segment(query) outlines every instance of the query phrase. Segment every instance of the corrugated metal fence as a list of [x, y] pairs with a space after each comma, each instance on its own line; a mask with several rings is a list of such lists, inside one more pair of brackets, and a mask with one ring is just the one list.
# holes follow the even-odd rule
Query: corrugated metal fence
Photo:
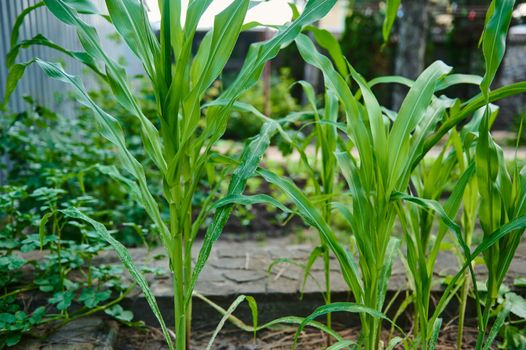
[[[31, 66], [27, 71], [9, 102], [10, 111], [18, 112], [24, 110], [25, 106], [23, 96], [28, 95], [40, 103], [52, 108], [60, 108], [63, 112], [65, 107], [61, 102], [67, 89], [65, 84], [55, 81], [44, 76], [43, 72], [37, 66]], [[27, 16], [21, 28], [19, 40], [29, 39], [40, 33], [52, 41], [68, 49], [75, 50], [80, 50], [80, 46], [74, 29], [60, 22], [44, 7], [40, 7]], [[11, 30], [18, 15], [24, 9], [36, 3], [41, 0], [0, 0], [0, 100], [3, 100], [7, 75], [6, 62], [6, 56], [9, 50]], [[41, 46], [33, 46], [22, 50], [17, 62], [24, 62], [34, 57], [50, 60], [55, 60], [59, 59], [64, 62], [69, 73], [77, 75], [83, 72], [83, 68], [81, 64], [49, 48]], [[96, 26], [104, 20], [97, 16], [85, 16], [86, 22]], [[104, 0], [92, 0], [100, 9], [104, 9]]]

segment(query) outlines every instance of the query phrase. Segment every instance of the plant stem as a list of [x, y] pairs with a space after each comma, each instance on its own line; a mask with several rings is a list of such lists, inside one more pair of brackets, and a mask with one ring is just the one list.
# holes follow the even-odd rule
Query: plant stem
[[[62, 292], [64, 292], [64, 276], [62, 263], [61, 250], [61, 231], [58, 226], [58, 223], [57, 214], [53, 215], [53, 217], [52, 234], [57, 236], [57, 251], [58, 265], [60, 280], [60, 287]], [[55, 211], [55, 209], [52, 210]]]
[[[463, 286], [461, 293], [461, 302], [459, 310], [459, 318], [457, 338], [457, 350], [461, 350], [463, 342], [463, 330], [465, 319], [466, 306], [470, 285], [470, 280], [468, 277], [468, 273], [466, 270]], [[472, 217], [473, 218], [474, 214], [471, 209], [469, 215], [466, 211], [464, 214], [465, 226], [466, 238], [465, 236], [466, 245], [470, 248], [472, 241], [472, 236], [474, 228]]]
[[463, 342], [463, 329], [464, 325], [465, 317], [466, 306], [468, 293], [469, 291], [470, 281], [468, 277], [468, 272], [466, 272], [462, 290], [461, 293], [461, 303], [459, 309], [459, 317], [457, 337], [457, 350], [461, 350]]
[[174, 291], [174, 316], [176, 340], [176, 350], [186, 350], [186, 326], [184, 300], [184, 280], [183, 271], [184, 265], [183, 248], [183, 233], [178, 229], [177, 209], [175, 203], [171, 202], [170, 205], [170, 224], [172, 235], [174, 238], [174, 251], [170, 252], [173, 277]]
[[[326, 305], [331, 303], [331, 288], [330, 265], [330, 250], [326, 245], [324, 241], [323, 241], [322, 245], [324, 249], [323, 260], [324, 260], [324, 264], [325, 280], [326, 288], [325, 303]], [[332, 320], [331, 313], [326, 314], [326, 324], [328, 328], [332, 328]], [[331, 337], [327, 335], [327, 347], [331, 346]]]
[[[190, 210], [188, 210], [185, 222], [184, 238], [186, 243], [186, 247], [184, 259], [184, 279], [185, 291], [189, 286], [192, 274], [192, 245], [193, 241], [192, 232], [192, 214], [191, 203], [190, 205]], [[192, 309], [192, 299], [191, 296], [186, 307], [186, 316], [185, 320], [186, 324], [186, 333], [187, 347], [189, 347], [191, 335]]]

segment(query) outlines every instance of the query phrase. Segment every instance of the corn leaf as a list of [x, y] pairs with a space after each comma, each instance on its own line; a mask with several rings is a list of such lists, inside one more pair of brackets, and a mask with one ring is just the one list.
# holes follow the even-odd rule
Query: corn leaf
[[318, 307], [316, 310], [303, 320], [303, 321], [299, 326], [295, 334], [294, 338], [294, 342], [292, 348], [294, 350], [298, 339], [304, 327], [311, 321], [320, 316], [325, 315], [329, 313], [340, 312], [367, 314], [373, 317], [378, 319], [382, 319], [390, 321], [384, 314], [373, 309], [367, 307], [363, 305], [349, 302], [336, 302]]
[[[267, 123], [263, 125], [262, 130], [259, 135], [250, 142], [245, 148], [241, 157], [238, 168], [234, 172], [228, 189], [227, 196], [234, 196], [242, 194], [246, 185], [247, 180], [254, 174], [260, 162], [263, 155], [270, 144], [271, 137], [276, 133], [275, 123]], [[212, 224], [208, 228], [206, 232], [205, 237], [192, 273], [192, 277], [187, 291], [189, 291], [185, 298], [187, 304], [190, 300], [192, 291], [199, 275], [203, 268], [210, 254], [213, 244], [219, 237], [223, 228], [227, 221], [233, 208], [233, 203], [229, 203], [221, 206], [216, 210]]]
[[325, 242], [334, 253], [340, 264], [344, 279], [350, 287], [358, 300], [359, 300], [362, 292], [357, 271], [351, 268], [355, 266], [351, 256], [347, 254], [336, 238], [334, 234], [319, 212], [312, 204], [300, 189], [288, 179], [280, 177], [269, 171], [261, 169], [257, 171], [266, 181], [275, 185], [281, 189], [295, 204], [298, 210], [299, 215], [308, 223], [314, 227], [320, 232], [321, 236]]
[[442, 319], [441, 318], [437, 318], [434, 323], [433, 326], [433, 330], [430, 341], [429, 342], [429, 350], [435, 350], [437, 344], [440, 331], [442, 323]]
[[148, 285], [147, 281], [135, 265], [127, 249], [108, 232], [104, 225], [96, 221], [85, 215], [75, 208], [69, 208], [60, 211], [68, 217], [84, 221], [90, 224], [101, 238], [111, 245], [119, 257], [120, 260], [127, 269], [136, 283], [139, 285], [149, 305], [160, 325], [166, 341], [170, 349], [173, 350], [174, 346], [171, 338], [155, 298]]
[[436, 61], [421, 74], [410, 89], [400, 108], [397, 118], [394, 123], [388, 137], [387, 148], [392, 156], [389, 157], [389, 180], [387, 186], [387, 194], [396, 188], [399, 177], [408, 161], [411, 133], [418, 124], [420, 119], [425, 112], [430, 103], [437, 84], [440, 78], [447, 74], [452, 68], [440, 61]]
[[348, 348], [352, 345], [356, 344], [355, 343], [349, 340], [343, 340], [335, 343], [328, 347], [326, 350], [338, 350]]
[[[291, 316], [280, 317], [262, 325], [258, 325], [257, 328], [246, 324], [236, 317], [230, 314], [228, 318], [231, 322], [239, 328], [245, 331], [250, 332], [258, 331], [267, 328], [271, 329], [284, 324], [301, 324], [305, 319], [301, 317]], [[321, 323], [312, 320], [306, 323], [307, 325], [320, 330], [332, 336], [338, 341], [342, 341], [343, 339], [337, 332]], [[193, 295], [202, 300], [220, 313], [224, 315], [227, 311], [198, 292], [194, 292]], [[254, 306], [250, 306], [253, 316], [254, 314], [253, 309], [256, 304], [255, 300], [252, 298]]]
[[243, 295], [239, 295], [236, 299], [224, 313], [222, 318], [218, 324], [205, 350], [210, 350], [212, 347], [215, 339], [224, 325], [226, 321], [230, 318], [232, 314], [238, 306], [240, 304], [244, 301], [247, 300], [253, 316], [253, 324], [254, 332], [256, 332], [257, 326], [257, 306], [253, 297]]
[[93, 110], [101, 135], [113, 144], [117, 150], [117, 154], [123, 168], [135, 178], [139, 187], [141, 203], [152, 220], [156, 224], [160, 231], [163, 241], [168, 247], [171, 245], [168, 230], [161, 217], [158, 206], [155, 200], [148, 189], [143, 167], [130, 152], [126, 146], [122, 129], [118, 121], [114, 118], [102, 110], [88, 95], [85, 88], [80, 79], [65, 72], [59, 65], [36, 59], [37, 64], [41, 67], [48, 76], [66, 83], [70, 85], [79, 98], [79, 102], [83, 103], [88, 107]]
[[511, 21], [512, 13], [515, 0], [493, 0], [492, 3], [493, 10], [489, 18], [486, 23], [482, 39], [482, 45], [486, 68], [484, 76], [480, 86], [482, 92], [487, 99], [490, 90], [490, 86], [494, 78], [499, 67], [505, 52], [507, 31]]
[[386, 11], [385, 18], [383, 24], [382, 30], [382, 34], [384, 42], [384, 45], [387, 44], [392, 27], [396, 18], [399, 6], [400, 6], [401, 0], [386, 0]]

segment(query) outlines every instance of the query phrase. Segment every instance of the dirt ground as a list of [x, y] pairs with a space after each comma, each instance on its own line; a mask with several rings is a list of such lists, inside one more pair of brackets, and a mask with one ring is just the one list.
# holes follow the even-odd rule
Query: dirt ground
[[[213, 350], [287, 350], [291, 349], [296, 329], [295, 327], [284, 327], [286, 328], [258, 332], [256, 341], [254, 341], [252, 334], [235, 329], [222, 330], [216, 339], [212, 347]], [[169, 349], [164, 344], [162, 334], [157, 328], [146, 328], [142, 329], [123, 327], [119, 333], [116, 350], [140, 350], [144, 349], [159, 350]], [[297, 345], [296, 349], [307, 350], [318, 350], [327, 348], [327, 337], [319, 331], [312, 329], [307, 329], [302, 334]], [[443, 327], [436, 350], [443, 350], [456, 349], [457, 327], [455, 325]], [[191, 345], [191, 350], [201, 350], [206, 348], [214, 330], [198, 330], [193, 331]], [[477, 331], [474, 327], [464, 327], [463, 349], [474, 349]], [[359, 328], [348, 328], [338, 331], [345, 339], [356, 339]], [[386, 338], [388, 334], [387, 329], [382, 336]], [[394, 349], [404, 349], [400, 345]]]

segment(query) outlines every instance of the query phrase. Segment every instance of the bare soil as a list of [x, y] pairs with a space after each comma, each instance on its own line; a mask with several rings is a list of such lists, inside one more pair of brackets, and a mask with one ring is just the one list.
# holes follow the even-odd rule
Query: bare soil
[[[252, 334], [235, 329], [228, 329], [222, 330], [216, 339], [212, 347], [213, 350], [287, 350], [291, 349], [296, 329], [295, 327], [286, 327], [279, 329], [258, 332], [255, 342]], [[119, 333], [116, 350], [140, 350], [144, 349], [159, 350], [169, 349], [164, 343], [161, 332], [154, 328], [136, 328], [122, 327]], [[328, 345], [326, 334], [314, 329], [306, 329], [301, 335], [296, 348], [304, 350], [315, 350], [326, 349]], [[440, 335], [436, 350], [443, 350], [456, 349], [457, 327], [453, 325], [444, 327]], [[206, 349], [214, 329], [195, 330], [192, 335], [191, 346], [192, 350]], [[464, 327], [464, 334], [463, 349], [474, 349], [476, 340], [477, 332], [476, 328], [470, 327]], [[339, 333], [346, 339], [352, 339], [356, 340], [359, 333], [359, 328], [340, 329]], [[383, 334], [384, 339], [388, 337], [388, 332], [386, 329]], [[404, 349], [400, 345], [394, 349]]]

